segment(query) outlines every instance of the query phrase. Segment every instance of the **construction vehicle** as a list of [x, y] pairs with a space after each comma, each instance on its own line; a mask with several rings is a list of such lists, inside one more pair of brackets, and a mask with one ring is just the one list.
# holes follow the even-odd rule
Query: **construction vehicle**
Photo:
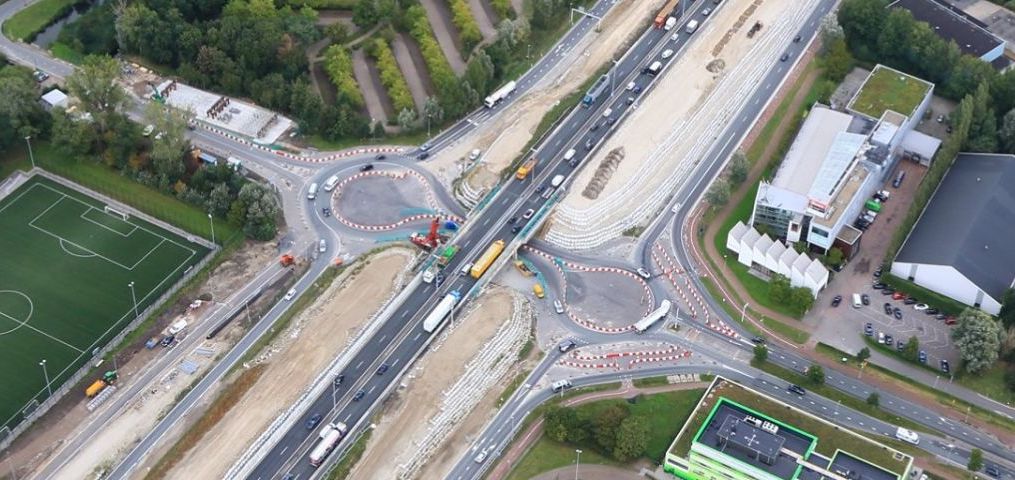
[[462, 296], [458, 289], [448, 293], [437, 305], [424, 320], [423, 325], [423, 329], [428, 333], [433, 333], [438, 329], [460, 300]]
[[339, 422], [337, 423], [329, 424], [322, 428], [319, 436], [320, 440], [311, 452], [309, 456], [309, 461], [312, 466], [317, 467], [321, 465], [326, 457], [334, 450], [347, 431], [347, 426], [343, 423]]
[[654, 24], [655, 29], [662, 28], [667, 19], [670, 15], [675, 9], [678, 5], [680, 0], [669, 0], [658, 13], [655, 19]]
[[292, 266], [295, 262], [294, 256], [290, 254], [283, 254], [280, 258], [280, 265], [284, 267]]
[[503, 251], [505, 247], [505, 243], [504, 240], [495, 240], [488, 248], [476, 261], [472, 267], [470, 274], [474, 279], [479, 279], [499, 256]]
[[519, 260], [514, 260], [514, 265], [524, 277], [529, 277], [533, 276], [533, 273], [523, 261]]
[[412, 233], [409, 238], [412, 243], [427, 251], [429, 251], [437, 247], [439, 243], [443, 240], [439, 235], [438, 232], [440, 225], [440, 219], [435, 217], [432, 221], [427, 235], [423, 236], [416, 232]]
[[459, 251], [460, 247], [456, 245], [445, 246], [438, 259], [438, 264], [443, 267], [447, 265], [451, 261], [455, 254]]
[[154, 84], [151, 82], [147, 82], [147, 86], [148, 85], [152, 92], [150, 98], [154, 100], [159, 103], [164, 103], [165, 99]]
[[536, 297], [541, 299], [545, 297], [545, 293], [544, 289], [541, 284], [537, 283], [533, 285], [533, 291]]
[[533, 169], [536, 163], [537, 163], [537, 159], [534, 157], [528, 160], [521, 165], [516, 172], [516, 180], [524, 180]]
[[105, 373], [102, 379], [95, 380], [90, 386], [86, 388], [85, 393], [86, 397], [93, 398], [108, 386], [113, 384], [117, 378], [117, 372], [112, 370]]
[[747, 35], [748, 38], [753, 38], [754, 35], [761, 30], [762, 26], [762, 22], [757, 22], [748, 30]]

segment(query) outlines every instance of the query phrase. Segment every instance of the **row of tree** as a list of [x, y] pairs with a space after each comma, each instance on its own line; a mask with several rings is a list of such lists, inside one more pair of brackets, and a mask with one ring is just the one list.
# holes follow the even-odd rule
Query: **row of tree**
[[649, 427], [644, 418], [632, 416], [627, 405], [620, 401], [611, 401], [601, 405], [592, 404], [573, 408], [554, 405], [549, 407], [544, 414], [544, 432], [547, 437], [558, 442], [566, 442], [579, 447], [591, 449], [622, 462], [630, 461], [642, 455], [647, 447]]
[[0, 152], [6, 151], [13, 146], [23, 144], [25, 136], [44, 134], [48, 132], [49, 125], [48, 116], [39, 104], [37, 86], [28, 69], [8, 65], [5, 60], [0, 56], [0, 92], [4, 92], [0, 97]]

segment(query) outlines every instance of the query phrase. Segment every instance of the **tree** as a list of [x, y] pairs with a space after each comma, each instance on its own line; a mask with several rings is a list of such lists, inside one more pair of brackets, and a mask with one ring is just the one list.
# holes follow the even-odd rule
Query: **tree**
[[220, 217], [224, 217], [228, 211], [232, 198], [227, 184], [223, 183], [218, 183], [211, 191], [208, 197], [207, 208], [214, 216]]
[[827, 263], [830, 265], [839, 265], [843, 262], [844, 254], [838, 247], [834, 247], [829, 250], [827, 257]]
[[968, 470], [973, 471], [979, 471], [983, 466], [983, 454], [982, 450], [978, 448], [971, 449], [970, 457], [969, 461], [967, 465]]
[[820, 385], [824, 384], [825, 380], [825, 375], [823, 369], [820, 365], [811, 365], [807, 370], [807, 377], [810, 382], [815, 385]]
[[878, 407], [879, 405], [879, 394], [876, 392], [871, 392], [867, 398], [866, 403], [874, 407]]
[[754, 346], [753, 351], [753, 361], [758, 364], [764, 363], [767, 359], [768, 355], [768, 350], [766, 346], [760, 344]]
[[978, 152], [996, 152], [998, 137], [996, 123], [996, 117], [994, 111], [990, 106], [991, 100], [988, 85], [985, 81], [978, 86], [973, 96], [973, 106], [972, 119], [965, 147], [970, 150]]
[[978, 373], [992, 366], [998, 357], [1002, 338], [1001, 324], [983, 311], [967, 308], [959, 316], [957, 324], [952, 332], [953, 342], [958, 349], [966, 370], [971, 373]]
[[84, 155], [91, 153], [99, 137], [88, 123], [69, 114], [63, 109], [52, 110], [52, 137], [54, 146], [65, 155], [73, 157]]
[[901, 354], [905, 359], [912, 361], [917, 361], [919, 357], [919, 340], [915, 335], [910, 337], [903, 347]]
[[604, 451], [609, 452], [613, 451], [615, 446], [619, 428], [624, 420], [628, 418], [629, 411], [624, 403], [614, 403], [601, 410], [596, 417], [592, 419], [592, 431], [595, 441]]
[[847, 46], [845, 40], [840, 38], [834, 41], [825, 48], [826, 52], [822, 58], [821, 64], [824, 69], [823, 76], [826, 78], [835, 82], [841, 82], [852, 69], [855, 61]]
[[571, 432], [578, 424], [576, 412], [572, 409], [555, 405], [549, 406], [544, 414], [544, 432], [550, 438], [558, 442], [564, 442], [571, 438]]
[[0, 67], [0, 94], [0, 152], [4, 151], [13, 144], [20, 144], [24, 142], [24, 136], [38, 133], [46, 128], [48, 116], [42, 109], [37, 99], [38, 94], [36, 85], [27, 69], [12, 66]]
[[713, 206], [720, 206], [724, 205], [729, 201], [730, 193], [730, 183], [724, 178], [720, 177], [713, 182], [706, 194], [706, 200]]
[[859, 351], [856, 356], [856, 358], [858, 362], [862, 362], [870, 358], [871, 354], [869, 347], [865, 347]]
[[109, 131], [113, 116], [120, 115], [119, 111], [125, 111], [127, 104], [127, 95], [116, 81], [119, 75], [120, 68], [118, 62], [111, 57], [92, 55], [85, 58], [81, 65], [65, 81], [70, 94], [79, 100], [82, 110], [92, 117], [89, 124], [93, 127], [100, 138]]
[[1001, 308], [998, 314], [998, 318], [1006, 329], [1012, 328], [1015, 324], [1015, 288], [1009, 288], [1004, 293], [1001, 300]]
[[729, 181], [734, 185], [739, 185], [745, 181], [749, 172], [750, 165], [749, 164], [745, 154], [740, 150], [734, 151], [734, 153], [730, 161], [729, 168]]
[[858, 54], [861, 58], [868, 59], [875, 50], [875, 45], [883, 28], [886, 19], [885, 8], [887, 1], [883, 0], [846, 0], [841, 5], [838, 12], [838, 22], [841, 26], [851, 49]]
[[777, 303], [787, 304], [791, 301], [792, 289], [789, 278], [780, 274], [773, 274], [769, 282], [769, 299]]
[[627, 462], [642, 455], [648, 445], [649, 431], [649, 426], [646, 420], [641, 417], [631, 417], [623, 420], [616, 433], [615, 445], [613, 451], [613, 457], [619, 461], [623, 462]]
[[269, 240], [277, 234], [276, 219], [279, 212], [279, 206], [278, 201], [271, 189], [261, 184], [254, 182], [249, 182], [240, 189], [238, 196], [232, 207], [228, 219], [237, 220], [243, 225], [244, 231], [249, 237], [259, 240]]
[[151, 156], [153, 163], [154, 172], [159, 178], [159, 186], [164, 189], [178, 181], [185, 172], [185, 166], [183, 160], [183, 155], [189, 144], [185, 134], [187, 120], [181, 111], [165, 107], [157, 102], [152, 102], [145, 108], [145, 120], [154, 127]]
[[805, 287], [795, 287], [790, 290], [789, 299], [789, 305], [791, 309], [801, 315], [810, 310], [814, 302], [814, 297], [812, 291]]
[[818, 54], [824, 56], [830, 45], [839, 40], [845, 40], [845, 35], [843, 29], [839, 23], [835, 13], [830, 13], [822, 17], [819, 28], [821, 43], [821, 49]]
[[324, 34], [330, 39], [332, 44], [344, 44], [349, 39], [350, 35], [349, 29], [347, 25], [341, 22], [337, 22], [325, 27]]

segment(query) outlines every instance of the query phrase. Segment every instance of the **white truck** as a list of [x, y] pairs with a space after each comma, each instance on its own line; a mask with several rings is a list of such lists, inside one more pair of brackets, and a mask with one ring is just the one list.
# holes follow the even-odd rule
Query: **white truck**
[[691, 34], [695, 32], [699, 25], [699, 22], [696, 20], [691, 20], [687, 25], [685, 29], [685, 33]]
[[671, 16], [669, 17], [668, 17], [665, 23], [664, 28], [665, 31], [670, 31], [676, 24], [677, 20], [675, 17]]
[[320, 440], [311, 452], [309, 456], [309, 461], [312, 466], [317, 467], [321, 465], [326, 457], [334, 450], [347, 431], [347, 426], [342, 422], [325, 425], [319, 435]]
[[914, 445], [918, 445], [920, 441], [919, 435], [915, 432], [898, 426], [895, 436], [898, 439]]
[[643, 333], [654, 324], [663, 318], [667, 315], [672, 305], [670, 301], [664, 299], [661, 303], [659, 308], [650, 313], [645, 317], [638, 321], [634, 326], [635, 332], [639, 334]]
[[422, 277], [423, 282], [428, 284], [433, 282], [435, 277], [436, 269], [436, 265], [433, 265], [425, 270], [424, 271]]
[[506, 84], [492, 93], [492, 94], [485, 98], [484, 105], [488, 108], [492, 108], [510, 95], [516, 88], [516, 81], [511, 81]]
[[448, 293], [437, 305], [424, 320], [423, 325], [423, 329], [428, 333], [433, 333], [438, 329], [460, 300], [462, 295], [459, 291], [455, 290]]

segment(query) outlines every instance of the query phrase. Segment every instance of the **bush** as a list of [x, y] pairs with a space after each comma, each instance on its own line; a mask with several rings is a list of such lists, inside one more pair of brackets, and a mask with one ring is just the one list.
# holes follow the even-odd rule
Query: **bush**
[[370, 50], [371, 56], [376, 60], [380, 78], [396, 111], [413, 110], [415, 106], [409, 89], [390, 47], [384, 39], [375, 39]]
[[410, 32], [420, 48], [429, 73], [438, 91], [438, 95], [442, 97], [452, 93], [458, 86], [457, 78], [443, 54], [435, 38], [431, 27], [421, 6], [415, 5], [406, 10], [406, 17], [410, 24]]
[[467, 3], [465, 0], [450, 0], [449, 2], [452, 15], [452, 20], [459, 30], [460, 38], [466, 50], [470, 50], [482, 41], [482, 35]]
[[354, 77], [351, 57], [348, 50], [344, 47], [337, 45], [331, 45], [325, 52], [324, 65], [324, 70], [326, 71], [338, 90], [339, 95], [343, 97], [348, 103], [358, 108], [364, 107], [364, 100]]
[[502, 19], [514, 18], [515, 14], [511, 5], [510, 0], [491, 0], [491, 5], [498, 16]]

